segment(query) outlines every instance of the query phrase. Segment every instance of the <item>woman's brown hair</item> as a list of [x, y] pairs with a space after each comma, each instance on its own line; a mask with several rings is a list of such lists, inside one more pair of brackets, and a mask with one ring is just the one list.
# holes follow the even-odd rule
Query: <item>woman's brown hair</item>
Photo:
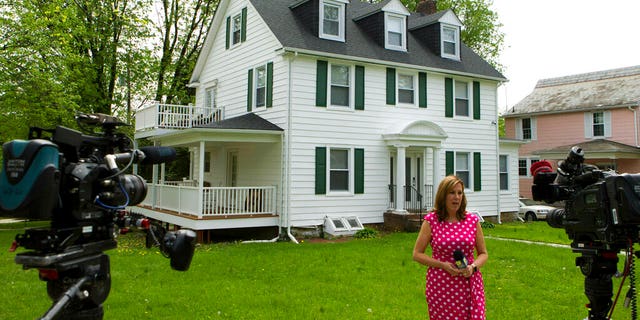
[[467, 201], [466, 196], [464, 192], [464, 183], [461, 179], [454, 175], [449, 175], [442, 180], [439, 185], [436, 195], [433, 211], [435, 211], [439, 221], [445, 221], [448, 216], [446, 210], [446, 202], [447, 194], [459, 183], [462, 187], [463, 191], [462, 198], [459, 209], [456, 213], [456, 218], [460, 221], [464, 220], [465, 216]]

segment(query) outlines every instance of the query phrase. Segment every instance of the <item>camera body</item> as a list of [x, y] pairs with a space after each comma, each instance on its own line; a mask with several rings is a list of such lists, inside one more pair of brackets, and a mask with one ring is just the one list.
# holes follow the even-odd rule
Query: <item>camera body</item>
[[573, 240], [572, 247], [574, 251], [607, 250], [616, 251], [628, 247], [630, 241], [636, 242], [639, 238], [640, 214], [640, 174], [618, 174], [612, 171], [602, 171], [593, 165], [584, 164], [584, 151], [578, 147], [572, 147], [565, 160], [559, 161], [557, 172], [553, 172], [548, 161], [540, 161], [532, 165], [531, 169], [534, 179], [532, 190], [534, 200], [550, 202], [565, 201], [564, 209], [557, 209], [547, 214], [547, 221], [550, 226], [557, 228], [564, 228], [569, 238]]
[[[130, 145], [131, 140], [125, 134], [114, 131], [118, 126], [126, 125], [114, 117], [100, 114], [78, 116], [79, 124], [87, 126], [100, 126], [103, 132], [92, 135], [85, 135], [78, 131], [60, 126], [52, 130], [37, 128], [30, 128], [29, 140], [14, 140], [3, 145], [3, 167], [0, 173], [0, 215], [4, 216], [27, 219], [51, 219], [51, 229], [33, 229], [16, 239], [19, 245], [42, 253], [61, 252], [71, 246], [107, 240], [111, 240], [115, 231], [113, 225], [115, 211], [138, 204], [144, 200], [148, 189], [143, 178], [134, 174], [129, 174], [110, 168], [105, 160], [109, 154], [131, 154], [130, 159], [135, 160]], [[45, 137], [47, 133], [52, 137]]]

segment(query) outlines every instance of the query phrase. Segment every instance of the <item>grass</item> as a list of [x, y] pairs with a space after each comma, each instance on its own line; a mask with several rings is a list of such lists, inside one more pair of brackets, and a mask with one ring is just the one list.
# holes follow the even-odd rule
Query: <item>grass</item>
[[[427, 319], [424, 295], [425, 268], [412, 261], [410, 256], [417, 233], [395, 233], [368, 239], [323, 243], [304, 241], [298, 245], [290, 243], [256, 243], [252, 244], [226, 243], [198, 246], [189, 272], [177, 272], [170, 269], [168, 260], [161, 256], [157, 250], [144, 248], [141, 233], [121, 236], [118, 248], [107, 252], [111, 258], [112, 284], [111, 292], [104, 306], [106, 319], [402, 319]], [[494, 229], [485, 229], [490, 260], [483, 270], [487, 300], [487, 319], [581, 319], [586, 317], [583, 276], [574, 265], [575, 254], [568, 249], [506, 241], [496, 237], [568, 243], [563, 229], [552, 229], [543, 222], [496, 225]], [[6, 304], [0, 311], [0, 319], [32, 319], [41, 316], [50, 306], [45, 283], [39, 280], [35, 270], [23, 270], [12, 261], [15, 254], [0, 250], [0, 281], [6, 285], [0, 296]], [[0, 242], [9, 245], [18, 230], [0, 225]], [[629, 311], [618, 304], [613, 319], [630, 319]], [[620, 280], [615, 279], [614, 291]]]

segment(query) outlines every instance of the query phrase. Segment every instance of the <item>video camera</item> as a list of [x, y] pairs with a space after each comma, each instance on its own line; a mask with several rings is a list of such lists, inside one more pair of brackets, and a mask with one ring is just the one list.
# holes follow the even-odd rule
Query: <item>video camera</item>
[[[0, 172], [0, 216], [24, 219], [50, 219], [50, 227], [27, 229], [24, 234], [17, 234], [11, 250], [23, 247], [29, 251], [15, 255], [15, 263], [23, 265], [23, 269], [38, 268], [41, 281], [46, 281], [48, 294], [54, 303], [42, 319], [101, 319], [103, 315], [102, 303], [106, 300], [110, 289], [110, 272], [109, 257], [102, 252], [117, 247], [116, 235], [119, 226], [123, 227], [134, 219], [147, 230], [147, 246], [158, 245], [165, 256], [171, 259], [171, 268], [181, 271], [188, 270], [195, 248], [195, 232], [185, 229], [169, 233], [157, 223], [151, 225], [144, 217], [125, 215], [126, 207], [140, 204], [147, 195], [146, 181], [138, 175], [125, 173], [133, 163], [156, 164], [172, 161], [176, 155], [175, 149], [167, 147], [146, 147], [131, 149], [131, 139], [116, 130], [119, 126], [127, 125], [115, 117], [102, 114], [80, 114], [75, 117], [79, 127], [88, 134], [61, 126], [50, 130], [34, 127], [30, 128], [28, 140], [14, 140], [3, 144], [3, 166]], [[118, 167], [118, 163], [127, 165], [122, 169]]]
[[584, 164], [584, 150], [577, 146], [573, 146], [565, 159], [558, 162], [557, 173], [552, 171], [552, 164], [545, 160], [534, 163], [531, 167], [531, 173], [534, 178], [532, 188], [533, 200], [551, 202], [564, 201], [564, 208], [552, 210], [547, 216], [547, 223], [553, 228], [564, 228], [570, 240], [572, 251], [583, 255], [575, 259], [585, 278], [585, 293], [590, 301], [589, 319], [606, 319], [606, 313], [611, 309], [612, 286], [611, 277], [617, 272], [618, 252], [624, 249], [627, 253], [626, 272], [631, 274], [631, 289], [628, 295], [633, 301], [635, 311], [635, 296], [633, 262], [631, 255], [633, 251], [633, 244], [640, 241], [640, 174], [618, 174], [613, 171], [601, 171], [595, 165]]

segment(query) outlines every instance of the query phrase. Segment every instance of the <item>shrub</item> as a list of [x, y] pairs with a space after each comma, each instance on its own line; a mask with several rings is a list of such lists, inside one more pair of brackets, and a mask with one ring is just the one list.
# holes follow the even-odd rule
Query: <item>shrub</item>
[[374, 229], [369, 228], [365, 228], [363, 229], [358, 231], [354, 234], [354, 238], [359, 239], [369, 239], [376, 238], [378, 235], [378, 231], [377, 231]]

